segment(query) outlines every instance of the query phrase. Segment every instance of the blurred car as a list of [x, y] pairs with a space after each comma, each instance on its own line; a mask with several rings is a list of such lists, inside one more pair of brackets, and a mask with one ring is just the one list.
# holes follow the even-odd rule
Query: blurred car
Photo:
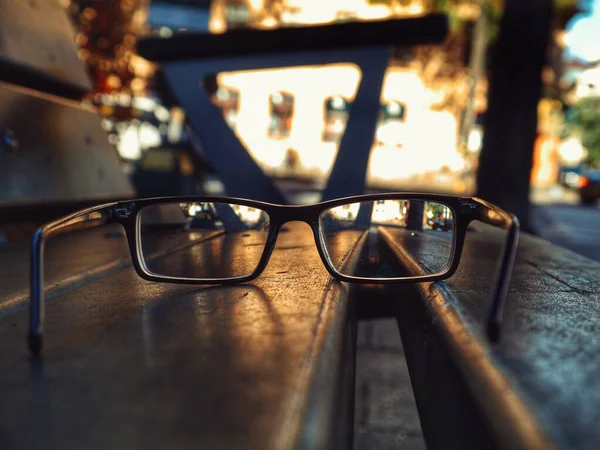
[[431, 228], [433, 230], [448, 231], [452, 229], [453, 225], [453, 221], [450, 219], [442, 220], [444, 219], [434, 219], [432, 218], [427, 220], [427, 223]]
[[578, 192], [582, 204], [594, 204], [600, 197], [600, 170], [594, 169], [575, 168], [567, 170], [562, 173], [560, 178], [561, 184]]
[[577, 192], [582, 203], [586, 205], [590, 205], [596, 202], [600, 197], [600, 170], [587, 168], [581, 166], [576, 167], [571, 167], [562, 171], [559, 178], [560, 184]]
[[600, 197], [600, 170], [590, 170], [579, 174], [576, 183], [576, 187], [580, 197], [581, 203], [586, 204], [594, 204]]
[[576, 184], [578, 180], [579, 175], [581, 174], [582, 170], [581, 166], [574, 166], [572, 167], [563, 167], [559, 169], [559, 183], [564, 187], [571, 189], [576, 189]]

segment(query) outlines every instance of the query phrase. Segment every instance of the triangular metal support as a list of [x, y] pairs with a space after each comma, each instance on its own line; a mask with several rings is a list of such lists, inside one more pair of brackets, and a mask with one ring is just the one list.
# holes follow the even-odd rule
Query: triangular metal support
[[324, 199], [360, 193], [364, 190], [368, 161], [375, 130], [380, 100], [381, 88], [390, 52], [388, 46], [356, 49], [301, 52], [191, 61], [169, 62], [163, 64], [164, 74], [177, 100], [186, 111], [189, 123], [198, 137], [203, 149], [225, 187], [228, 195], [255, 199], [275, 203], [286, 204], [287, 200], [257, 164], [225, 121], [219, 109], [211, 103], [209, 96], [201, 87], [201, 81], [207, 76], [220, 72], [296, 66], [319, 65], [346, 62], [357, 64], [363, 74], [333, 169], [324, 194]]

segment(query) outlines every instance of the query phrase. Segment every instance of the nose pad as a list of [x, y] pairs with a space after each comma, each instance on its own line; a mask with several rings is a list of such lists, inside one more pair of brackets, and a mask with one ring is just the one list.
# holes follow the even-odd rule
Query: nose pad
[[[314, 251], [318, 254], [322, 262], [325, 263], [322, 248], [318, 241], [318, 235], [317, 224], [302, 220], [289, 220], [274, 226], [267, 239], [265, 252], [261, 261], [259, 269], [254, 275], [257, 276], [264, 271], [268, 264], [274, 249], [279, 251], [276, 255], [276, 264], [283, 264], [289, 266], [290, 258], [296, 259], [300, 255], [296, 252]], [[331, 271], [330, 267], [326, 264], [324, 264], [323, 270]], [[277, 266], [272, 267], [277, 271]]]
[[280, 225], [278, 239], [276, 248], [286, 248], [313, 245], [312, 236], [312, 228], [310, 224], [302, 220], [290, 220]]

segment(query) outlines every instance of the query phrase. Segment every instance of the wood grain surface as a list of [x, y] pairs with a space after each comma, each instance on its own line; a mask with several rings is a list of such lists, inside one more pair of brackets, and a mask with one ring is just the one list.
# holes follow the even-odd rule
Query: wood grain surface
[[[252, 284], [214, 287], [171, 285], [142, 281], [128, 265], [82, 281], [48, 300], [45, 348], [42, 362], [31, 362], [25, 347], [26, 311], [14, 306], [0, 314], [0, 445], [1, 449], [86, 447], [98, 448], [290, 448], [301, 442], [309, 448], [325, 448], [334, 417], [338, 377], [350, 316], [347, 300], [348, 288], [331, 279], [317, 254], [311, 230], [306, 225], [291, 223], [281, 235], [266, 272]], [[48, 251], [49, 280], [56, 280], [90, 269], [92, 259], [98, 267], [124, 259], [126, 240], [106, 234], [104, 228], [93, 236], [89, 230]], [[12, 276], [3, 277], [3, 299], [23, 291], [23, 261], [16, 261]], [[22, 253], [12, 247], [9, 259], [22, 259]], [[5, 257], [3, 267], [11, 266]]]

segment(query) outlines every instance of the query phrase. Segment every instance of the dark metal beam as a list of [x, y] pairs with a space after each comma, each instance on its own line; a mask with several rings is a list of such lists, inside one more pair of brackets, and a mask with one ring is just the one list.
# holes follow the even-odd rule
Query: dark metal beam
[[433, 14], [425, 17], [371, 22], [359, 22], [311, 27], [281, 28], [274, 30], [236, 30], [222, 34], [206, 34], [184, 33], [167, 39], [151, 38], [139, 42], [138, 53], [150, 60], [162, 63], [165, 76], [177, 100], [186, 111], [188, 119], [199, 139], [205, 152], [225, 186], [229, 195], [252, 198], [277, 203], [287, 203], [283, 196], [252, 158], [200, 86], [200, 82], [207, 76], [220, 72], [344, 62], [354, 62], [361, 68], [362, 76], [335, 163], [323, 195], [327, 199], [363, 193], [365, 188], [368, 164], [377, 120], [382, 85], [392, 45], [406, 45], [439, 42], [446, 36], [448, 27], [446, 15]]
[[366, 22], [354, 22], [341, 24], [305, 27], [281, 28], [270, 30], [234, 30], [221, 34], [180, 33], [168, 38], [152, 37], [138, 41], [138, 53], [146, 59], [156, 62], [166, 62], [221, 57], [243, 56], [272, 53], [334, 49], [355, 48], [384, 45], [411, 45], [441, 42], [446, 36], [448, 29], [447, 17], [443, 14], [432, 14], [425, 17]]
[[206, 60], [164, 63], [163, 71], [173, 93], [179, 103], [186, 111], [189, 123], [198, 136], [203, 149], [225, 187], [228, 195], [284, 204], [288, 202], [250, 155], [223, 118], [220, 110], [212, 104], [208, 95], [199, 85], [205, 76], [219, 72], [349, 62], [355, 63], [362, 70], [362, 78], [344, 137], [342, 141], [332, 176], [325, 194], [328, 199], [363, 192], [368, 160], [374, 132], [382, 81], [388, 61], [389, 49], [384, 47], [348, 50], [303, 52], [233, 58], [218, 58]]
[[370, 52], [360, 66], [362, 75], [343, 136], [340, 142], [339, 149], [321, 200], [326, 200], [361, 194], [365, 191], [369, 159], [376, 129], [382, 86], [389, 59], [389, 48], [381, 48]]

